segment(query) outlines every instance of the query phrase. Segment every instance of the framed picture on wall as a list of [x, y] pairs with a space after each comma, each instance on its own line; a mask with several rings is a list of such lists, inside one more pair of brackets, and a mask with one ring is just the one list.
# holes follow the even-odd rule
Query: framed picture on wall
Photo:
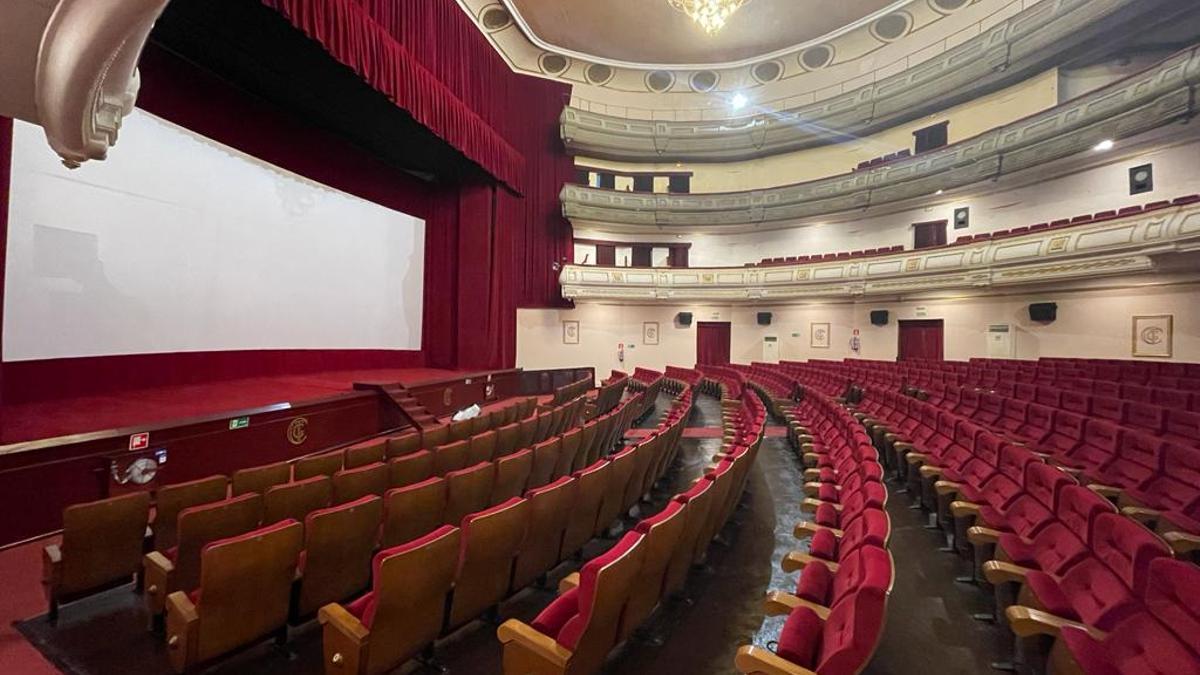
[[1132, 317], [1132, 333], [1131, 337], [1133, 357], [1170, 358], [1173, 353], [1173, 315], [1142, 315]]
[[826, 349], [830, 347], [831, 337], [830, 323], [812, 323], [810, 326], [810, 347]]
[[642, 341], [644, 345], [659, 345], [659, 322], [643, 322], [643, 339]]
[[562, 323], [562, 338], [563, 344], [579, 344], [580, 340], [579, 320], [564, 320]]

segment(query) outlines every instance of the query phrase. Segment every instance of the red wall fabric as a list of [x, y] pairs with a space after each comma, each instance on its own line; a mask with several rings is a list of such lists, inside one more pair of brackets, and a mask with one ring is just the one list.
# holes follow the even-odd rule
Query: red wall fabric
[[[2, 336], [4, 297], [3, 291], [6, 267], [7, 239], [7, 222], [9, 210], [9, 195], [12, 141], [12, 119], [0, 115], [0, 350], [3, 344]], [[4, 391], [7, 384], [7, 373], [4, 364], [0, 361], [0, 426], [3, 426], [3, 413]]]
[[730, 363], [731, 349], [731, 325], [727, 322], [698, 322], [697, 327], [697, 365], [726, 365]]

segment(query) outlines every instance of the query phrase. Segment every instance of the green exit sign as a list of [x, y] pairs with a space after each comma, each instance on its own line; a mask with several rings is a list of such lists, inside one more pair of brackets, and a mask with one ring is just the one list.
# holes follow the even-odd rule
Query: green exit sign
[[234, 418], [229, 420], [229, 429], [234, 430], [243, 429], [249, 426], [249, 416], [244, 416], [242, 417]]

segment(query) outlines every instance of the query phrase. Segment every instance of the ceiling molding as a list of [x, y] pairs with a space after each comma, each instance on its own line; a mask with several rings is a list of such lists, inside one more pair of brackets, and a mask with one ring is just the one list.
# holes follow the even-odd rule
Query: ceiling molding
[[747, 160], [837, 143], [849, 137], [862, 137], [997, 91], [1066, 60], [1082, 47], [1128, 31], [1128, 25], [1162, 20], [1195, 8], [1179, 7], [1167, 12], [1168, 0], [1104, 0], [1097, 2], [1041, 2], [995, 24], [978, 35], [909, 68], [846, 91], [804, 105], [761, 111], [753, 115], [721, 119], [685, 120], [647, 120], [567, 106], [560, 119], [560, 136], [574, 154], [618, 161], [643, 162], [722, 162]]
[[904, 295], [961, 290], [1002, 289], [1143, 273], [1171, 267], [1171, 260], [1200, 253], [1200, 202], [1124, 217], [1003, 238], [874, 257], [763, 267], [697, 268], [624, 268], [566, 265], [559, 276], [564, 297], [575, 301], [620, 301], [669, 303], [700, 301], [751, 303]]
[[869, 169], [793, 185], [729, 193], [661, 194], [633, 193], [566, 184], [560, 194], [564, 214], [577, 227], [611, 231], [750, 231], [832, 214], [913, 199], [1030, 169], [1089, 150], [1102, 139], [1124, 139], [1193, 117], [1197, 113], [1195, 90], [1200, 84], [1200, 46], [1176, 54], [1142, 72], [1051, 109], [932, 152]]

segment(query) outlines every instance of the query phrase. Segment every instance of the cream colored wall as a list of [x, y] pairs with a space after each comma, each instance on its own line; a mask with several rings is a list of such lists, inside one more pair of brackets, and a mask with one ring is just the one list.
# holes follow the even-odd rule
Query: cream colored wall
[[1055, 106], [1058, 102], [1058, 73], [1051, 70], [993, 94], [927, 117], [866, 137], [832, 145], [750, 161], [715, 164], [668, 163], [646, 164], [619, 163], [584, 157], [576, 157], [577, 164], [621, 171], [676, 171], [681, 169], [693, 172], [691, 192], [713, 192], [736, 191], [785, 185], [847, 173], [859, 163], [907, 148], [913, 149], [913, 131], [949, 119], [948, 137], [951, 144]]
[[[765, 232], [741, 234], [680, 234], [677, 239], [692, 243], [688, 262], [693, 266], [736, 266], [770, 257], [848, 251], [896, 245], [913, 246], [912, 223], [934, 220], [951, 220], [958, 207], [969, 207], [971, 219], [968, 229], [948, 229], [949, 242], [964, 236], [1029, 225], [1200, 192], [1200, 139], [1158, 149], [1121, 154], [1121, 145], [1112, 152], [1114, 161], [1053, 179], [1033, 182], [1027, 176], [1017, 175], [939, 196], [931, 194], [926, 205], [879, 215], [860, 211], [819, 222], [799, 222], [793, 227]], [[1130, 196], [1128, 186], [1128, 169], [1147, 163], [1154, 164], [1154, 191]], [[576, 227], [576, 236], [619, 241], [661, 241], [664, 234], [630, 235]]]
[[[603, 374], [614, 368], [629, 371], [638, 366], [660, 369], [667, 365], [689, 366], [695, 362], [696, 322], [711, 320], [731, 322], [731, 356], [736, 363], [762, 360], [762, 337], [772, 334], [779, 338], [781, 358], [786, 360], [839, 359], [856, 356], [848, 347], [854, 328], [861, 331], [861, 358], [894, 359], [897, 353], [899, 319], [944, 319], [945, 358], [957, 360], [988, 356], [986, 333], [989, 324], [1006, 323], [1014, 325], [1017, 358], [1054, 357], [1130, 358], [1132, 316], [1140, 314], [1174, 314], [1174, 361], [1200, 362], [1200, 286], [1195, 283], [1177, 286], [1134, 287], [1068, 292], [1045, 292], [999, 297], [976, 297], [895, 302], [863, 302], [781, 306], [742, 307], [690, 305], [656, 306], [585, 303], [572, 310], [518, 310], [517, 366], [532, 369], [591, 365]], [[1030, 322], [1027, 307], [1031, 302], [1058, 302], [1058, 320], [1046, 325]], [[812, 323], [831, 323], [831, 347], [820, 350], [809, 345]], [[580, 321], [579, 345], [562, 345], [563, 320]], [[643, 321], [659, 322], [660, 345], [642, 344]], [[891, 314], [887, 327], [871, 326], [869, 312], [886, 308]], [[693, 311], [693, 324], [686, 328], [675, 325], [674, 318], [679, 311]], [[757, 326], [755, 314], [761, 311], [773, 312], [772, 326]], [[626, 344], [624, 363], [617, 360], [617, 343]]]

